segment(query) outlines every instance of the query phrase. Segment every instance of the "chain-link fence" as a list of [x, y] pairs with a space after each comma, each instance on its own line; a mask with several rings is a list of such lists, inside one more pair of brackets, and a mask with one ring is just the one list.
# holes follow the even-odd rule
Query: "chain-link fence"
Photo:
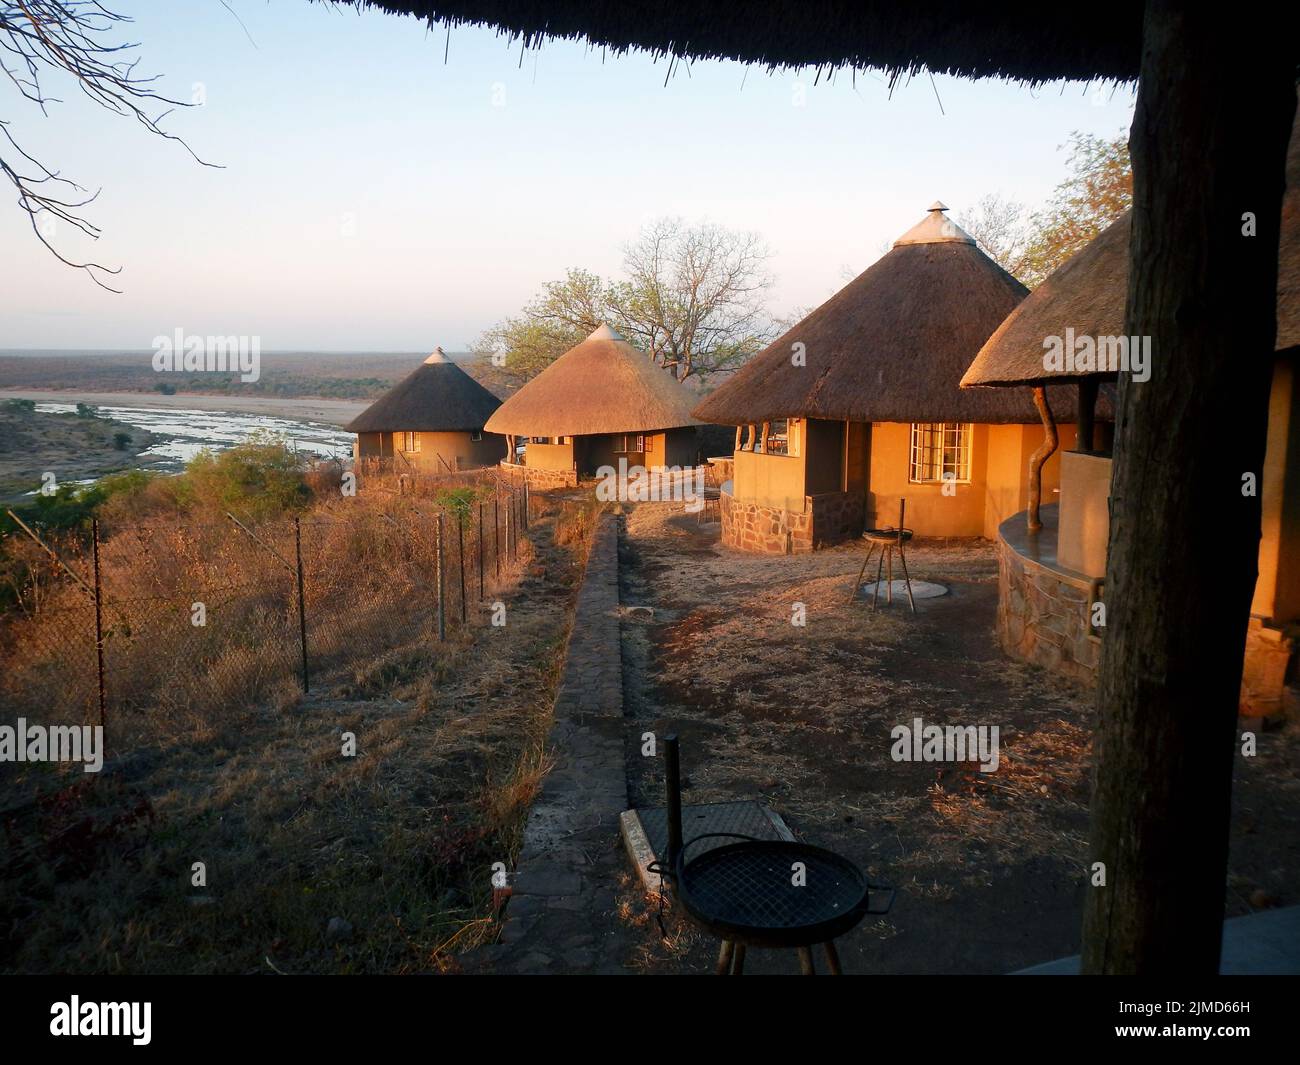
[[12, 604], [0, 618], [0, 695], [10, 714], [63, 723], [103, 723], [113, 735], [114, 721], [144, 711], [183, 730], [191, 713], [255, 704], [293, 685], [306, 691], [328, 674], [367, 662], [395, 648], [453, 638], [458, 627], [491, 622], [491, 598], [512, 576], [529, 520], [527, 488], [492, 481], [460, 487], [437, 505], [423, 496], [372, 493], [317, 506], [303, 516], [255, 522], [234, 512], [208, 522], [159, 522], [102, 530], [96, 522], [89, 536], [51, 536], [22, 524], [8, 542]]

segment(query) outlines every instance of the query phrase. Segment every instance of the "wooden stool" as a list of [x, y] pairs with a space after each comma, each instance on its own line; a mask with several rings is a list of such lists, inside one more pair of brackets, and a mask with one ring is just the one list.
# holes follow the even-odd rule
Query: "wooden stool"
[[878, 570], [872, 605], [873, 610], [877, 609], [882, 571], [887, 579], [887, 604], [892, 605], [892, 565], [894, 552], [897, 552], [901, 564], [912, 614], [916, 613], [909, 575], [906, 565], [904, 545], [912, 540], [913, 532], [903, 527], [905, 511], [905, 499], [900, 499], [900, 523], [896, 529], [887, 528], [867, 530], [863, 534], [863, 538], [868, 544], [867, 553], [851, 593], [850, 603], [855, 601], [873, 551], [879, 547]]

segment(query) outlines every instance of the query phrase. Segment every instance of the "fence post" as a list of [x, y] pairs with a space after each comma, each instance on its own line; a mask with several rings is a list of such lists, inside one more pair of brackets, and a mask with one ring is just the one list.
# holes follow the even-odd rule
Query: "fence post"
[[458, 546], [458, 558], [460, 605], [462, 624], [466, 623], [467, 617], [464, 547], [463, 515], [457, 510], [456, 517], [456, 522]]
[[485, 542], [484, 505], [480, 499], [478, 506], [478, 514], [479, 518], [477, 530], [478, 534], [477, 555], [479, 586], [479, 600], [481, 601], [485, 598], [484, 575], [484, 558]]
[[101, 729], [106, 728], [106, 703], [104, 645], [102, 617], [102, 594], [99, 547], [99, 523], [96, 517], [92, 522], [95, 613], [97, 661], [99, 721]]
[[302, 681], [304, 694], [309, 692], [308, 653], [306, 623], [304, 570], [302, 560], [300, 518], [295, 516], [294, 521], [295, 535], [296, 569], [302, 662]]
[[438, 635], [439, 641], [445, 641], [446, 634], [445, 623], [445, 581], [444, 528], [443, 515], [440, 511], [437, 516], [437, 615]]
[[526, 533], [530, 527], [529, 503], [530, 499], [529, 484], [525, 475], [523, 482], [523, 526]]

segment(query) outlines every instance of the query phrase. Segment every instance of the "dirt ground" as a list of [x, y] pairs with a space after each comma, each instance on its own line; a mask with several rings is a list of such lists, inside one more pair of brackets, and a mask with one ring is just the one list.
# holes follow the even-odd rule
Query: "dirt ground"
[[[641, 504], [627, 515], [620, 567], [630, 792], [635, 806], [663, 804], [661, 763], [638, 755], [641, 732], [680, 733], [687, 803], [755, 798], [779, 812], [800, 839], [840, 851], [900, 892], [889, 916], [868, 919], [839, 943], [846, 973], [1000, 973], [1077, 952], [1086, 878], [1092, 692], [1003, 655], [996, 641], [997, 563], [990, 543], [918, 543], [907, 553], [912, 578], [944, 584], [949, 594], [919, 601], [915, 618], [900, 601], [873, 614], [868, 600], [848, 601], [862, 555], [857, 544], [795, 557], [753, 557], [720, 548], [717, 523], [700, 525], [672, 504]], [[1260, 757], [1238, 761], [1228, 916], [1297, 901], [1296, 875], [1300, 870], [1300, 739], [1294, 728], [1262, 736]], [[973, 763], [894, 762], [890, 729], [919, 717], [927, 724], [999, 726], [1001, 760], [996, 773], [981, 773]], [[708, 971], [717, 944], [677, 924], [671, 941], [662, 940], [646, 902], [629, 879], [624, 882], [623, 917], [643, 930], [636, 964], [648, 971]], [[753, 952], [746, 971], [798, 971], [792, 952]], [[638, 619], [630, 606], [649, 606], [654, 617]], [[806, 625], [792, 624], [802, 604]]]

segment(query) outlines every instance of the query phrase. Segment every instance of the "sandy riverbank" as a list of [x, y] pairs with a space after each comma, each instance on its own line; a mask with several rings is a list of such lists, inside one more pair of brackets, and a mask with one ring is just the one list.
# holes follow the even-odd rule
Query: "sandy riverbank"
[[236, 396], [200, 394], [165, 395], [157, 393], [12, 390], [0, 389], [0, 402], [13, 398], [29, 399], [41, 403], [85, 403], [97, 406], [111, 406], [234, 412], [308, 421], [343, 426], [368, 406], [369, 402], [307, 398], [244, 397]]

